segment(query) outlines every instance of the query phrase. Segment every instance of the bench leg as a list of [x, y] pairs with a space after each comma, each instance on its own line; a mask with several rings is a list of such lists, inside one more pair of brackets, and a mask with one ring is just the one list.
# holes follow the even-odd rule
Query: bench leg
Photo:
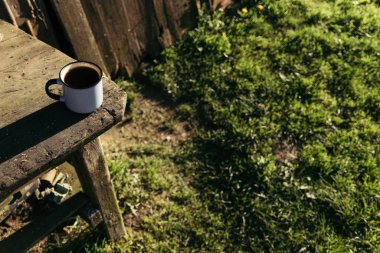
[[126, 232], [121, 214], [118, 205], [116, 196], [108, 169], [105, 164], [103, 153], [99, 138], [98, 138], [85, 145], [77, 151], [70, 157], [69, 161], [75, 168], [84, 191], [90, 198], [93, 202], [99, 206], [109, 238], [114, 241], [122, 239], [126, 234]]

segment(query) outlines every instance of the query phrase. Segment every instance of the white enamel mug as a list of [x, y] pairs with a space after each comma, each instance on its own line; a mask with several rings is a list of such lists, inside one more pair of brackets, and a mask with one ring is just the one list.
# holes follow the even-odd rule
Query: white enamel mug
[[[82, 61], [77, 61], [68, 64], [61, 69], [58, 79], [52, 79], [47, 82], [45, 86], [46, 94], [51, 98], [64, 103], [68, 109], [74, 112], [83, 114], [92, 112], [99, 108], [103, 101], [103, 88], [102, 71], [100, 67], [94, 63]], [[50, 86], [55, 84], [61, 85], [63, 89], [63, 94], [62, 96], [52, 93], [49, 89]]]

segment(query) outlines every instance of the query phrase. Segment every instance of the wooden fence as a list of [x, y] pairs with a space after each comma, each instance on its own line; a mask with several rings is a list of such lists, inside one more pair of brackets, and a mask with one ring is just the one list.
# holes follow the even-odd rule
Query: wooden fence
[[195, 26], [200, 5], [204, 2], [209, 8], [219, 8], [230, 4], [233, 0], [97, 0], [0, 0], [0, 18], [14, 24], [30, 34], [78, 59], [92, 61], [100, 65], [107, 73], [112, 74], [120, 73], [132, 76], [144, 61], [149, 61], [155, 58], [165, 48], [181, 37], [186, 30]]

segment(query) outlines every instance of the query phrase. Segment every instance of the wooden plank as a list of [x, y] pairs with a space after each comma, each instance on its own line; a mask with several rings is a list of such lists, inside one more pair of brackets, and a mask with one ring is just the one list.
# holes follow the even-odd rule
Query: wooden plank
[[172, 1], [156, 0], [111, 0], [106, 2], [103, 0], [93, 0], [89, 1], [82, 1], [82, 4], [89, 20], [93, 31], [96, 31], [100, 46], [100, 50], [108, 55], [111, 50], [117, 59], [117, 70], [120, 72], [125, 72], [131, 77], [139, 67], [142, 61], [153, 59], [158, 56], [162, 49], [170, 45], [176, 40], [181, 37], [185, 30], [194, 27], [196, 21], [197, 11], [196, 2], [189, 0]]
[[[112, 50], [117, 58], [118, 66], [117, 71], [122, 73], [125, 72], [130, 76], [132, 76], [134, 72], [138, 67], [139, 63], [139, 57], [135, 53], [139, 50], [135, 50], [136, 44], [131, 40], [131, 36], [128, 30], [129, 25], [128, 20], [122, 8], [122, 0], [110, 0], [106, 1], [102, 0], [90, 0], [93, 7], [93, 11], [92, 15], [100, 19], [103, 26], [95, 29], [101, 29], [105, 35], [106, 39], [108, 40]], [[138, 13], [133, 15], [140, 15]]]
[[41, 217], [33, 221], [18, 231], [6, 238], [0, 241], [0, 246], [1, 252], [14, 253], [26, 252], [32, 246], [53, 230], [60, 225], [66, 220], [76, 214], [80, 208], [86, 205], [89, 201], [87, 197], [82, 193], [78, 193], [80, 194], [75, 195], [53, 210], [48, 214]]
[[31, 15], [30, 24], [31, 22], [32, 35], [35, 35], [39, 39], [52, 46], [59, 49], [59, 44], [55, 29], [46, 7], [46, 4], [44, 0], [28, 0], [29, 3]]
[[108, 74], [110, 73], [110, 70], [104, 61], [100, 51], [99, 50], [97, 42], [94, 35], [88, 22], [87, 17], [84, 11], [80, 0], [63, 1], [57, 0], [51, 0], [52, 5], [65, 30], [66, 33], [73, 47], [74, 52], [79, 60], [84, 60], [94, 62], [101, 66], [104, 71]]
[[210, 0], [210, 3], [212, 10], [223, 9], [225, 9], [233, 5], [236, 1], [234, 0]]
[[233, 0], [196, 0], [196, 5], [199, 12], [204, 4], [205, 5], [207, 9], [214, 11], [218, 9], [225, 9], [237, 3], [239, 1]]
[[163, 14], [166, 20], [167, 26], [172, 36], [172, 40], [177, 40], [181, 38], [185, 31], [192, 28], [196, 26], [197, 9], [195, 1], [183, 0], [178, 0], [174, 1], [163, 1], [164, 14]]
[[125, 94], [109, 79], [104, 78], [104, 98], [103, 105], [94, 113], [83, 115], [73, 113], [66, 109], [63, 103], [57, 102], [49, 98], [45, 93], [44, 88], [46, 81], [57, 76], [61, 67], [68, 63], [73, 61], [73, 59], [21, 31], [16, 27], [0, 20], [0, 30], [3, 35], [3, 39], [0, 43], [0, 173], [0, 202], [8, 195], [32, 179], [50, 168], [58, 165], [64, 161], [67, 155], [78, 149], [82, 145], [89, 142], [110, 128], [122, 119], [124, 112], [126, 100]]
[[[56, 33], [65, 33], [72, 46], [77, 58], [96, 62], [108, 73], [117, 74], [126, 74], [131, 77], [139, 68], [143, 61], [150, 61], [158, 56], [162, 49], [169, 46], [183, 35], [185, 31], [194, 27], [196, 22], [197, 6], [200, 2], [205, 2], [210, 6], [220, 6], [233, 0], [152, 0], [73, 0], [69, 1], [51, 0], [47, 3], [43, 0], [0, 0], [4, 7], [0, 12], [1, 17], [15, 24], [46, 42], [57, 47], [58, 43], [49, 41], [49, 36], [56, 37], [52, 31], [52, 25], [49, 16], [56, 14], [64, 30]], [[47, 13], [46, 6], [51, 4], [56, 13]]]
[[23, 203], [38, 189], [40, 185], [40, 181], [38, 179], [24, 186], [19, 190], [8, 197], [7, 199], [0, 203], [0, 222], [1, 222], [5, 219], [13, 212]]
[[[0, 119], [0, 128], [12, 123], [28, 115], [36, 110], [41, 109], [52, 102], [45, 94], [44, 90], [44, 85], [46, 81], [57, 76], [60, 68], [72, 60], [53, 48], [45, 45], [31, 36], [21, 31], [16, 27], [0, 21], [0, 30], [3, 36], [0, 46]], [[29, 101], [24, 101], [28, 98], [32, 99]]]
[[139, 67], [141, 61], [146, 58], [151, 59], [158, 56], [163, 48], [159, 40], [159, 29], [155, 15], [153, 5], [151, 0], [114, 0], [110, 3], [99, 0], [94, 0], [90, 1], [81, 1], [93, 31], [97, 34], [98, 42], [101, 51], [107, 56], [114, 54], [115, 62], [108, 58], [107, 62], [111, 62], [111, 66], [116, 66], [113, 71], [132, 76]]
[[161, 47], [157, 37], [158, 31], [156, 20], [153, 18], [152, 13], [154, 13], [152, 1], [148, 0], [143, 0], [139, 1], [133, 0], [127, 0], [125, 1], [120, 1], [120, 5], [127, 20], [129, 37], [128, 39], [130, 44], [134, 43], [134, 48], [133, 46], [134, 53], [137, 58], [139, 62], [144, 58], [149, 51], [153, 51], [158, 52], [162, 50], [162, 47]]
[[[185, 31], [195, 26], [197, 14], [197, 9], [195, 1], [187, 0], [166, 1], [162, 0], [146, 0], [144, 1], [131, 0], [122, 2], [123, 9], [129, 21], [129, 30], [133, 36], [129, 39], [137, 42], [139, 52], [134, 54], [139, 56], [139, 64], [141, 61], [155, 59], [165, 47], [171, 46], [174, 42], [182, 36]], [[137, 6], [134, 10], [131, 6]]]
[[3, 0], [1, 1], [3, 10], [1, 10], [1, 13], [3, 17], [4, 15], [4, 20], [6, 20], [14, 25], [18, 26], [17, 25], [17, 23], [16, 18], [12, 11], [10, 4], [6, 1], [8, 0]]
[[86, 17], [90, 26], [99, 49], [104, 61], [104, 63], [108, 68], [110, 73], [114, 74], [118, 71], [119, 67], [119, 62], [118, 58], [111, 45], [111, 41], [109, 38], [110, 33], [108, 27], [104, 25], [105, 23], [105, 17], [101, 9], [98, 9], [96, 4], [91, 1], [81, 1], [83, 9], [86, 15]]
[[167, 18], [165, 14], [166, 14], [166, 10], [164, 0], [153, 0], [154, 10], [155, 8], [155, 14], [160, 30], [159, 38], [161, 43], [164, 47], [168, 47], [169, 46], [173, 43], [174, 39], [173, 35], [171, 32]]
[[99, 138], [98, 138], [85, 145], [72, 155], [70, 161], [76, 169], [79, 178], [84, 191], [88, 194], [92, 201], [98, 205], [102, 215], [108, 235], [112, 241], [116, 241], [125, 237], [126, 232], [121, 214], [118, 205], [111, 178], [108, 169], [105, 164], [103, 153]]
[[11, 19], [11, 22], [28, 33], [53, 46], [58, 48], [58, 43], [57, 39], [53, 30], [53, 26], [49, 17], [43, 0], [28, 0], [24, 1], [12, 0], [3, 0], [3, 3], [8, 13], [8, 16], [7, 20]]
[[30, 31], [27, 31], [28, 27], [27, 29], [26, 20], [30, 17], [25, 9], [26, 9], [27, 1], [22, 1], [22, 2], [15, 0], [4, 0], [5, 3], [9, 12], [12, 13], [12, 14], [14, 18], [14, 22], [11, 22], [14, 24], [18, 26], [23, 28], [23, 30], [30, 33]]

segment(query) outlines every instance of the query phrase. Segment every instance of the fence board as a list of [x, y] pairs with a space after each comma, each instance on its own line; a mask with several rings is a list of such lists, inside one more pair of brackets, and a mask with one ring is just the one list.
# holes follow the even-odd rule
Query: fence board
[[17, 14], [15, 10], [13, 10], [11, 9], [16, 9], [12, 6], [12, 2], [9, 1], [11, 0], [2, 0], [3, 5], [5, 9], [5, 13], [7, 14], [6, 19], [9, 23], [10, 22], [15, 25], [18, 26], [18, 23], [16, 19], [17, 17], [18, 16], [14, 14]]
[[154, 12], [153, 5], [151, 0], [144, 0], [140, 1], [132, 0], [123, 1], [121, 6], [122, 6], [125, 17], [126, 16], [128, 25], [127, 30], [129, 37], [130, 44], [133, 45], [132, 48], [134, 56], [139, 64], [140, 64], [142, 60], [153, 54], [162, 50], [162, 48], [158, 39], [158, 32], [156, 20], [152, 18]]
[[58, 47], [58, 42], [54, 32], [54, 30], [43, 0], [26, 0], [22, 1], [16, 0], [2, 0], [0, 14], [0, 18], [12, 23], [27, 32], [45, 42], [55, 47]]
[[10, 7], [6, 1], [7, 0], [1, 0], [0, 3], [0, 18], [1, 18], [6, 21], [15, 25], [16, 25], [16, 21], [14, 16], [12, 12], [11, 11]]
[[[0, 19], [4, 19], [18, 26], [33, 35], [59, 49], [59, 43], [63, 46], [62, 50], [69, 54], [71, 49], [78, 59], [93, 61], [97, 63], [108, 73], [120, 73], [132, 76], [144, 61], [150, 61], [158, 56], [162, 49], [171, 45], [183, 35], [184, 31], [195, 26], [198, 13], [201, 3], [205, 4], [209, 8], [219, 8], [229, 4], [234, 0], [72, 0], [68, 1], [60, 0], [0, 0]], [[57, 38], [67, 38], [73, 48], [64, 48], [65, 44], [60, 42]], [[47, 12], [46, 5], [50, 9], [52, 5], [53, 11]], [[51, 19], [60, 21], [52, 23]]]
[[61, 21], [67, 35], [73, 47], [77, 59], [80, 60], [92, 61], [102, 67], [103, 71], [104, 69], [107, 74], [109, 71], [108, 66], [105, 65], [96, 40], [89, 25], [88, 20], [82, 7], [80, 0], [61, 1], [59, 0], [51, 0], [52, 5]]
[[46, 8], [44, 0], [28, 0], [31, 11], [31, 17], [30, 21], [31, 23], [32, 35], [36, 36], [41, 40], [54, 47], [58, 48], [59, 44], [58, 39], [55, 33], [55, 30], [48, 12]]
[[90, 26], [95, 39], [98, 45], [98, 48], [103, 58], [104, 63], [108, 68], [110, 72], [118, 72], [118, 64], [119, 64], [117, 56], [113, 50], [111, 46], [111, 41], [109, 38], [109, 30], [105, 25], [104, 16], [102, 10], [95, 5], [92, 1], [88, 0], [83, 0], [81, 1], [83, 9], [86, 14], [87, 19]]
[[124, 2], [123, 7], [125, 14], [128, 19], [128, 32], [130, 33], [132, 41], [135, 43], [135, 55], [140, 63], [145, 59], [151, 59], [159, 53], [163, 48], [162, 44], [160, 43], [159, 36], [159, 25], [157, 21], [153, 2], [150, 0], [145, 0], [139, 1], [133, 0], [129, 0]]
[[129, 42], [130, 37], [127, 32], [128, 23], [123, 11], [121, 7], [121, 1], [117, 0], [90, 0], [96, 9], [95, 15], [101, 19], [103, 26], [97, 29], [103, 29], [110, 44], [111, 48], [118, 60], [118, 65], [116, 71], [122, 72], [126, 70], [129, 75], [132, 75], [134, 71], [138, 66], [138, 61], [137, 57], [134, 57], [134, 52], [132, 48], [133, 44]]

